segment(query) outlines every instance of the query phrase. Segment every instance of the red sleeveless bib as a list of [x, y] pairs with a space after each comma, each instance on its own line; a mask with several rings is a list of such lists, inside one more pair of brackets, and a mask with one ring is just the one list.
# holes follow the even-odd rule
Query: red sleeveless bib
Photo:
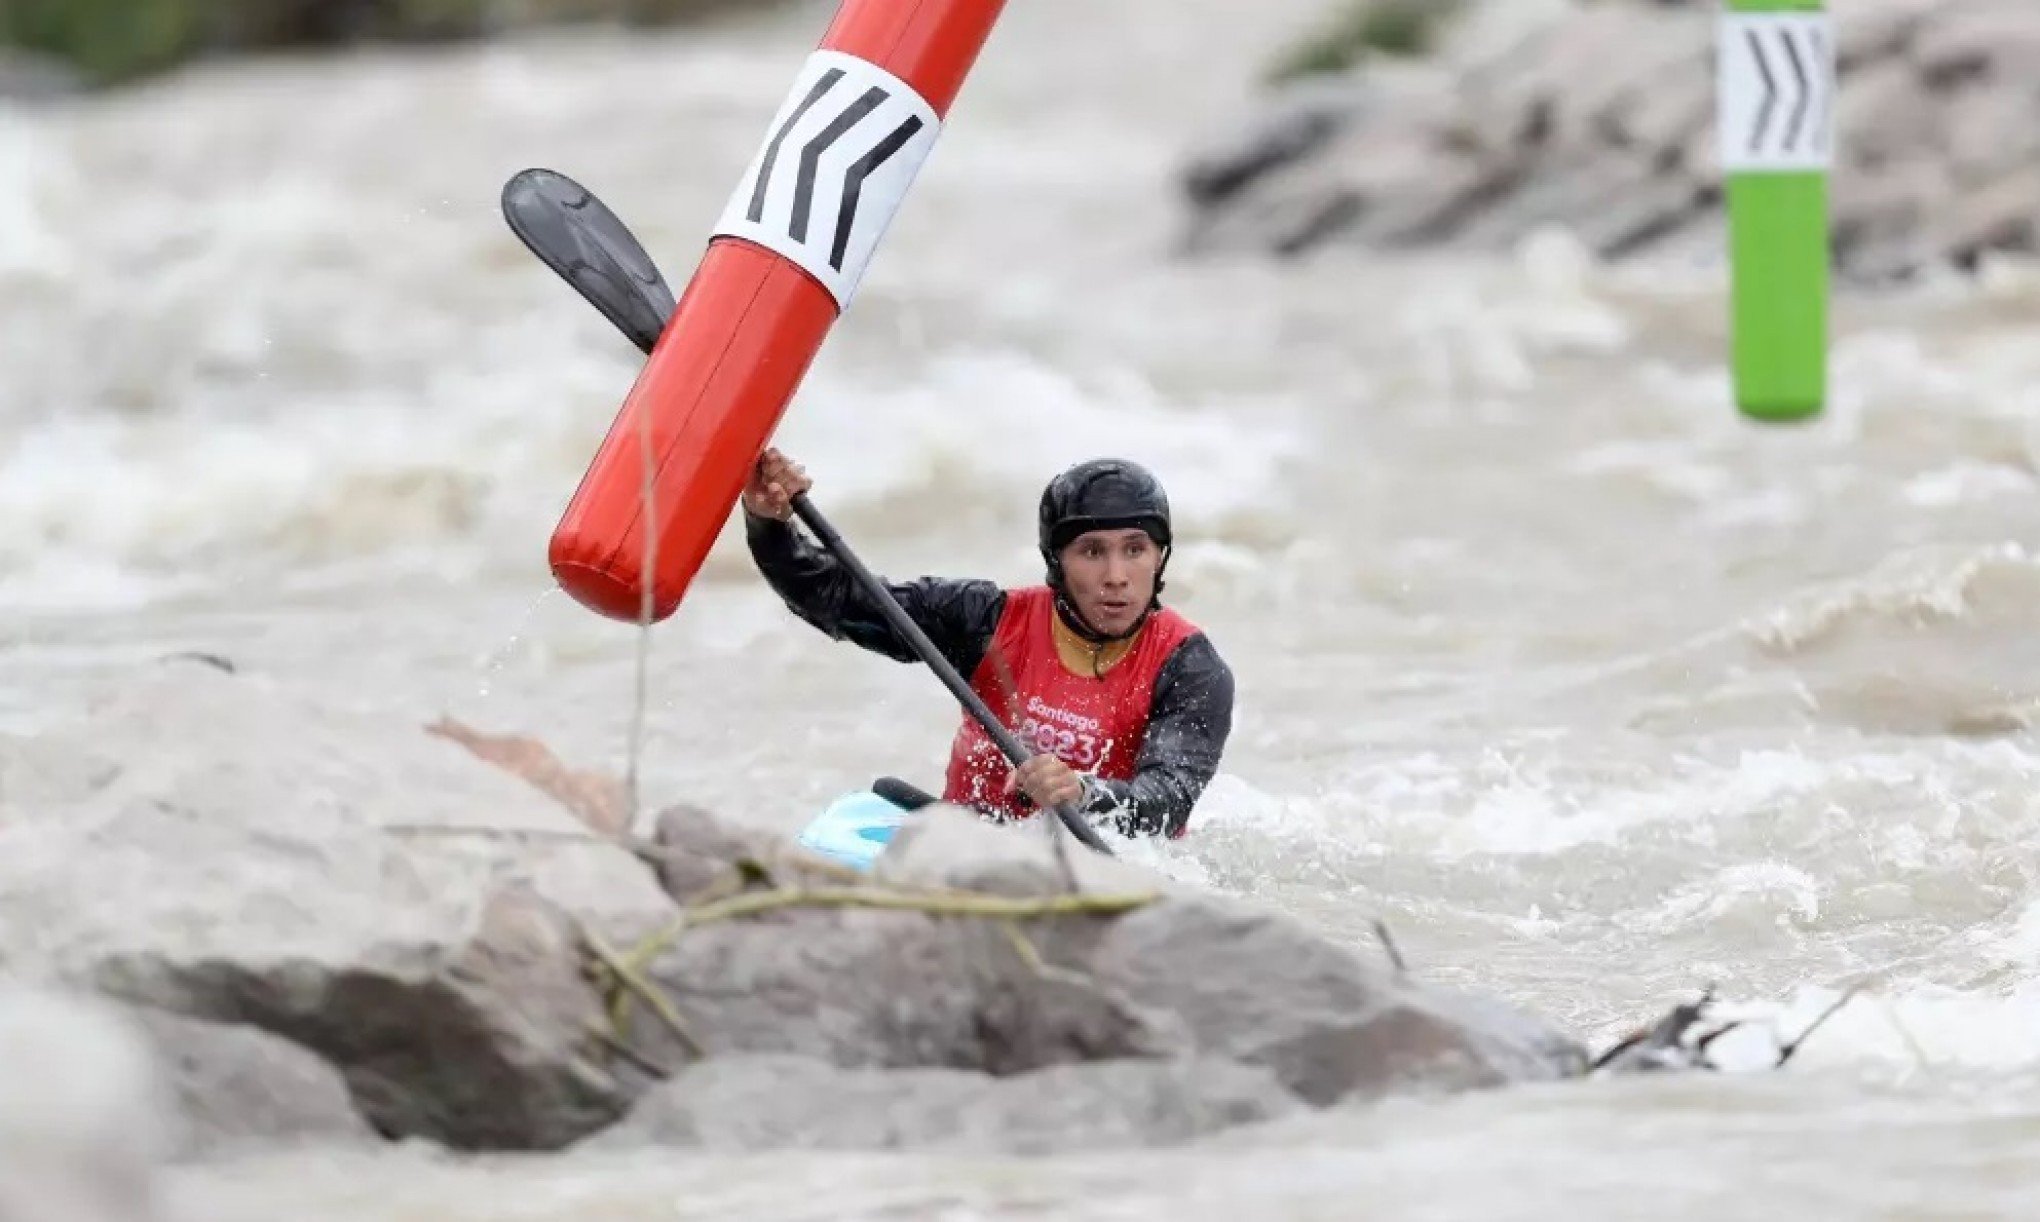
[[[1061, 662], [1053, 636], [1054, 594], [1046, 585], [1009, 591], [992, 643], [971, 678], [972, 688], [1029, 749], [1058, 756], [1073, 769], [1105, 779], [1126, 780], [1133, 778], [1149, 720], [1156, 676], [1175, 648], [1199, 629], [1169, 608], [1151, 613], [1128, 655], [1102, 677], [1074, 674]], [[1017, 818], [1031, 814], [1034, 808], [1017, 794], [1009, 798], [1002, 791], [1012, 767], [991, 737], [966, 713], [953, 742], [943, 800]]]

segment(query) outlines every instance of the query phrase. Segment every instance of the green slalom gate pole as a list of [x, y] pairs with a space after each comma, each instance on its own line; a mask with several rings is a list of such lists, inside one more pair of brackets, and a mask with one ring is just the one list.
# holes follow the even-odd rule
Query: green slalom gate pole
[[1717, 65], [1719, 143], [1726, 184], [1732, 284], [1732, 359], [1734, 391], [1740, 413], [1758, 421], [1796, 421], [1818, 416], [1826, 400], [1830, 263], [1828, 174], [1832, 159], [1836, 73], [1832, 25], [1823, 0], [1730, 0], [1720, 17]]

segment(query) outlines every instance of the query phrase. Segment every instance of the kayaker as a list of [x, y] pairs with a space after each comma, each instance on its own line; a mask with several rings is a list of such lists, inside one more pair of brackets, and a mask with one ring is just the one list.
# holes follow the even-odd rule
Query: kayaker
[[[1017, 770], [967, 712], [953, 742], [942, 799], [999, 818], [1018, 818], [1064, 802], [1121, 833], [1180, 837], [1219, 763], [1231, 726], [1235, 684], [1229, 668], [1204, 632], [1159, 600], [1173, 543], [1169, 502], [1160, 483], [1140, 464], [1115, 458], [1078, 463], [1049, 482], [1038, 504], [1038, 545], [1047, 569], [1044, 584], [1007, 589], [991, 581], [926, 578], [886, 585], [908, 616], [1036, 756]], [[797, 616], [832, 637], [903, 662], [918, 660], [846, 568], [794, 525], [791, 500], [813, 486], [805, 470], [776, 449], [766, 449], [741, 495], [749, 549], [761, 573]]]

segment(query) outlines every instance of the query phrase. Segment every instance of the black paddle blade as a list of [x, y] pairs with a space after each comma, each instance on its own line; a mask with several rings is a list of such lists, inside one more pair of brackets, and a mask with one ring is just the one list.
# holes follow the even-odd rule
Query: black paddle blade
[[518, 173], [507, 182], [502, 193], [502, 207], [508, 225], [532, 252], [572, 286], [645, 353], [650, 354], [678, 303], [648, 252], [623, 223], [597, 197], [570, 178], [550, 170], [534, 168]]

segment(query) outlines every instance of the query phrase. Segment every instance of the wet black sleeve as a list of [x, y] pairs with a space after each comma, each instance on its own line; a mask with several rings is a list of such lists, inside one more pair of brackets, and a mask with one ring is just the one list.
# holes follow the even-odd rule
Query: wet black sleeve
[[[908, 642], [899, 635], [846, 567], [793, 525], [744, 512], [748, 547], [761, 574], [794, 614], [836, 640], [847, 640], [865, 649], [904, 662], [919, 661]], [[886, 586], [908, 616], [967, 681], [989, 647], [1005, 603], [1005, 592], [994, 582], [979, 580], [955, 581], [926, 577], [903, 583], [886, 582]]]
[[1084, 814], [1110, 818], [1123, 835], [1175, 835], [1184, 828], [1195, 805], [1217, 770], [1231, 727], [1234, 696], [1234, 675], [1208, 638], [1200, 634], [1185, 640], [1164, 664], [1157, 678], [1147, 734], [1132, 781], [1113, 781], [1087, 777]]

